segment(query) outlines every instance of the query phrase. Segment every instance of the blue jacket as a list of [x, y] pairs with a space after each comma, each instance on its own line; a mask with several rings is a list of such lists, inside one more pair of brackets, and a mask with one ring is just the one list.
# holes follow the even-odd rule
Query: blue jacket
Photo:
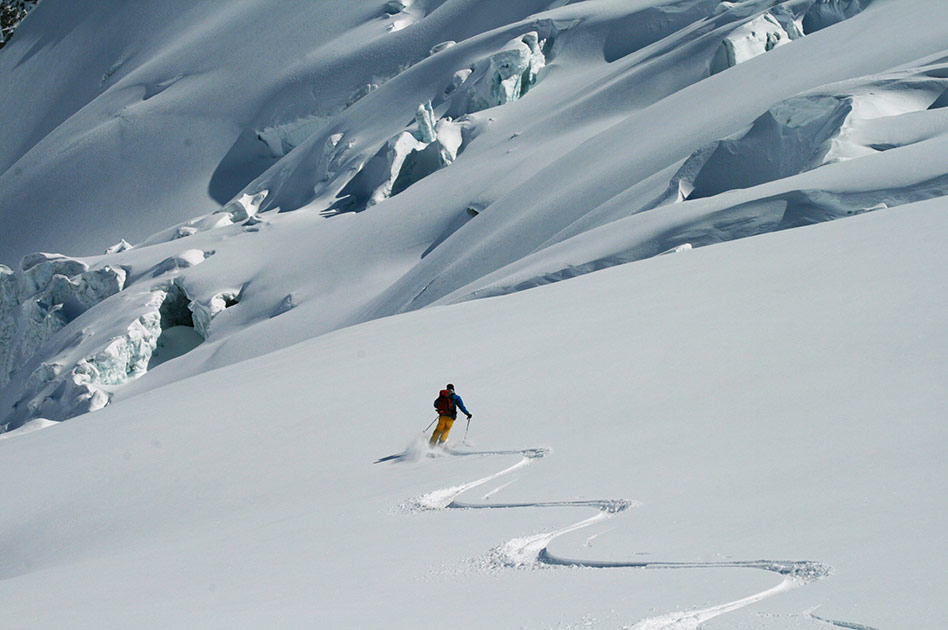
[[[460, 396], [455, 393], [451, 393], [451, 398], [455, 405], [455, 410], [449, 416], [456, 419], [457, 415], [456, 409], [460, 408], [462, 412], [469, 416], [471, 415], [464, 405], [463, 401]], [[436, 398], [433, 405], [437, 410], [438, 399]]]

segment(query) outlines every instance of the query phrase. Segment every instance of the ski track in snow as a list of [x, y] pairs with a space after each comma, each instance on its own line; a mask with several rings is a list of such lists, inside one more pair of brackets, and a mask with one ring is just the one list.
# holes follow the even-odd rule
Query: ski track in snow
[[[611, 561], [571, 559], [554, 556], [547, 548], [554, 539], [603, 521], [640, 504], [624, 499], [609, 499], [508, 503], [467, 503], [456, 500], [465, 492], [521, 469], [549, 454], [551, 449], [541, 447], [532, 449], [461, 452], [450, 452], [456, 456], [489, 456], [518, 454], [523, 456], [520, 461], [498, 472], [470, 482], [433, 491], [410, 499], [398, 507], [398, 512], [407, 513], [453, 509], [498, 509], [572, 507], [588, 507], [597, 510], [597, 514], [569, 526], [549, 532], [511, 539], [487, 553], [485, 560], [489, 567], [527, 569], [545, 566], [558, 567], [651, 569], [713, 569], [724, 568], [765, 570], [780, 575], [784, 579], [776, 586], [740, 599], [700, 609], [673, 612], [641, 620], [630, 626], [623, 626], [628, 630], [695, 630], [710, 619], [739, 609], [827, 577], [830, 573], [829, 567], [818, 562], [768, 560], [713, 562]], [[809, 612], [808, 617], [843, 628], [874, 630], [863, 626], [818, 618]], [[484, 495], [485, 499], [509, 484], [505, 484]]]
[[814, 610], [807, 611], [806, 616], [809, 618], [822, 623], [849, 630], [878, 630], [872, 627], [848, 622], [828, 619], [818, 616], [814, 614]]

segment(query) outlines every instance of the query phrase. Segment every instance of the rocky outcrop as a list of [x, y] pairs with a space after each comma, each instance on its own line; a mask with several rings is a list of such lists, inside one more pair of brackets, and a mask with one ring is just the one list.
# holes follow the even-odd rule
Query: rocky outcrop
[[29, 12], [38, 5], [39, 0], [2, 0], [0, 3], [0, 48], [2, 48], [10, 39], [16, 29]]

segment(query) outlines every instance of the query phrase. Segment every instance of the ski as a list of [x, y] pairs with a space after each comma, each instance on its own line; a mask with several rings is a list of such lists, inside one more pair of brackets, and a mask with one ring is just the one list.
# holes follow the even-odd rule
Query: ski
[[381, 458], [372, 463], [376, 464], [405, 458], [407, 455], [407, 451], [403, 451], [403, 452], [390, 455]]

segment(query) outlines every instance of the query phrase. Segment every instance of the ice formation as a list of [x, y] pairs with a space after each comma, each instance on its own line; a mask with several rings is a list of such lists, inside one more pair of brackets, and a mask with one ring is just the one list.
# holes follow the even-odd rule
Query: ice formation
[[450, 84], [445, 88], [444, 92], [446, 96], [455, 92], [466, 81], [473, 71], [470, 67], [456, 71], [453, 75]]
[[[823, 165], [872, 154], [899, 144], [892, 136], [889, 143], [879, 142], [887, 137], [884, 120], [912, 113], [923, 115], [948, 85], [948, 80], [919, 75], [869, 78], [856, 82], [831, 85], [818, 91], [790, 98], [776, 104], [754, 121], [747, 130], [733, 137], [714, 142], [696, 151], [685, 161], [671, 181], [663, 200], [709, 197], [736, 188], [747, 188], [805, 172]], [[919, 120], [918, 128], [927, 128], [928, 124]], [[900, 129], [908, 126], [902, 120]]]
[[395, 15], [409, 8], [411, 3], [406, 0], [389, 0], [382, 9], [388, 14]]
[[[430, 101], [420, 104], [416, 110], [413, 129], [403, 131], [388, 140], [338, 194], [343, 200], [338, 206], [345, 210], [357, 210], [375, 205], [396, 194], [434, 172], [454, 162], [464, 146], [464, 128], [470, 125], [465, 120], [454, 121], [451, 116], [461, 116], [518, 100], [536, 83], [546, 60], [543, 50], [544, 42], [539, 40], [536, 32], [531, 31], [511, 41], [501, 50], [478, 62], [471, 68], [457, 71], [445, 92], [450, 102], [447, 107], [448, 115], [438, 119]], [[330, 164], [339, 154], [336, 141], [326, 146], [324, 160], [331, 155]], [[447, 43], [434, 47], [440, 50], [449, 47]], [[333, 170], [327, 166], [327, 174]]]
[[[206, 304], [193, 303], [180, 285], [173, 281], [156, 288], [137, 298], [133, 297], [130, 314], [133, 319], [121, 333], [104, 340], [99, 348], [77, 359], [62, 351], [39, 363], [27, 379], [22, 394], [5, 425], [9, 430], [37, 417], [61, 420], [101, 408], [108, 404], [111, 396], [104, 387], [120, 385], [140, 377], [152, 366], [153, 357], [167, 331], [183, 327], [195, 330], [200, 320], [203, 333], [216, 313], [234, 303], [230, 293], [226, 292], [216, 295]], [[26, 302], [38, 323], [32, 327], [19, 326], [17, 330], [33, 334], [26, 338], [33, 353], [39, 348], [35, 340], [44, 337], [43, 342], [68, 324], [61, 305], [48, 309], [35, 299]], [[15, 356], [21, 360], [17, 370], [30, 359], [24, 352]], [[118, 284], [98, 282], [89, 285], [115, 288]], [[80, 333], [78, 340], [82, 341], [86, 333]]]
[[107, 254], [114, 254], [124, 252], [129, 250], [134, 247], [122, 238], [119, 242], [107, 248], [104, 253]]
[[388, 31], [392, 32], [401, 30], [423, 18], [425, 14], [424, 6], [415, 6], [414, 0], [390, 0], [383, 6], [383, 14], [391, 20], [387, 28]]
[[417, 137], [420, 142], [427, 144], [435, 141], [437, 137], [435, 130], [435, 122], [433, 110], [430, 101], [418, 106], [415, 116], [416, 123], [418, 128], [417, 133]]
[[326, 182], [333, 178], [338, 172], [340, 168], [340, 163], [345, 152], [352, 147], [352, 142], [343, 142], [344, 134], [340, 133], [336, 133], [329, 136], [324, 144], [320, 162], [324, 168], [324, 172], [321, 181]]
[[30, 299], [0, 316], [0, 386], [7, 386], [12, 375], [47, 341], [68, 323], [60, 305], [47, 306], [38, 300]]
[[87, 269], [87, 265], [77, 260], [54, 254], [37, 253], [25, 256], [21, 261], [20, 266], [21, 273], [19, 285], [20, 295], [23, 299], [40, 291], [48, 285], [54, 275], [59, 275], [71, 277], [81, 273]]
[[218, 213], [227, 213], [231, 221], [235, 223], [243, 221], [253, 216], [258, 212], [261, 205], [267, 196], [268, 190], [262, 190], [252, 195], [246, 194], [241, 194], [240, 197], [226, 204]]
[[139, 317], [130, 324], [125, 334], [112, 340], [100, 351], [94, 355], [79, 362], [75, 373], [82, 374], [88, 384], [118, 385], [139, 377], [147, 371], [148, 364], [162, 330], [158, 301], [155, 307]]
[[157, 277], [169, 272], [185, 269], [195, 266], [203, 262], [213, 252], [206, 252], [196, 249], [188, 249], [163, 260], [154, 267], [151, 272], [152, 276]]
[[206, 301], [195, 301], [191, 302], [189, 307], [193, 315], [193, 325], [196, 331], [205, 339], [208, 337], [211, 323], [214, 318], [226, 309], [238, 303], [240, 294], [240, 290], [228, 290], [216, 294]]
[[298, 297], [291, 293], [285, 296], [271, 314], [271, 316], [277, 316], [287, 312], [298, 306]]
[[732, 188], [746, 188], [806, 171], [822, 164], [825, 156], [830, 149], [830, 141], [838, 132], [852, 108], [851, 99], [841, 96], [820, 96], [795, 97], [777, 104], [757, 119], [746, 133], [739, 137], [722, 140], [698, 151], [682, 166], [682, 173], [694, 173], [690, 185], [685, 177], [680, 178], [683, 193], [688, 192], [687, 197], [696, 198], [711, 196]]
[[466, 123], [453, 121], [447, 118], [436, 120], [430, 101], [419, 105], [416, 111], [414, 129], [401, 132], [387, 142], [363, 167], [341, 192], [341, 196], [349, 196], [354, 209], [359, 209], [362, 203], [367, 207], [375, 205], [400, 192], [421, 179], [441, 168], [454, 162], [462, 148], [463, 136], [462, 130]]
[[[725, 37], [711, 61], [710, 70], [713, 75], [792, 41], [850, 18], [862, 11], [872, 0], [810, 0], [802, 2], [782, 4], [740, 25]], [[722, 2], [717, 9], [716, 13], [739, 12], [746, 8], [738, 2]]]
[[336, 117], [358, 101], [377, 89], [387, 78], [362, 85], [351, 93], [342, 105], [320, 113], [312, 113], [286, 122], [270, 125], [256, 131], [256, 138], [266, 144], [272, 156], [276, 158], [282, 157], [324, 128]]
[[[58, 380], [60, 366], [53, 364], [43, 364], [31, 377], [26, 396], [36, 391], [24, 408], [28, 419], [43, 417], [55, 420], [62, 420], [100, 409], [106, 406], [110, 399], [108, 393], [89, 384], [87, 372], [88, 364], [78, 366], [63, 378]], [[20, 425], [15, 420], [5, 425], [12, 429]], [[37, 387], [38, 391], [30, 388]], [[16, 411], [20, 412], [21, 405]]]
[[4, 313], [18, 303], [18, 290], [16, 281], [13, 271], [5, 265], [0, 264], [0, 314]]
[[802, 38], [805, 34], [803, 26], [803, 15], [793, 10], [793, 5], [780, 5], [772, 8], [769, 13], [780, 25], [791, 41]]
[[680, 253], [694, 249], [691, 243], [683, 243], [683, 244], [676, 246], [665, 251], [658, 255], [667, 255]]
[[282, 157], [309, 137], [324, 127], [331, 117], [321, 116], [314, 114], [283, 124], [265, 128], [257, 132], [257, 138], [266, 144], [273, 157]]
[[848, 19], [863, 11], [872, 0], [815, 0], [808, 8], [801, 20], [803, 31], [807, 33], [812, 33]]
[[456, 42], [452, 40], [448, 40], [435, 45], [429, 51], [429, 56], [437, 53], [447, 49], [456, 45]]
[[33, 254], [23, 258], [18, 273], [6, 267], [0, 268], [0, 386], [7, 386], [13, 373], [20, 369], [36, 352], [41, 346], [80, 314], [123, 289], [126, 278], [124, 269], [107, 266], [90, 270], [84, 262], [62, 256], [47, 254]]
[[367, 206], [375, 205], [391, 196], [395, 182], [401, 171], [403, 164], [410, 154], [422, 151], [427, 145], [419, 140], [411, 133], [406, 131], [391, 139], [383, 146], [382, 150], [371, 159], [359, 174], [359, 178], [353, 181], [369, 180], [365, 182], [374, 187], [368, 193]]
[[773, 15], [766, 13], [742, 25], [730, 33], [723, 41], [711, 64], [711, 72], [716, 73], [739, 64], [782, 45], [789, 43], [791, 39], [790, 35]]
[[125, 335], [111, 340], [106, 347], [95, 354], [79, 361], [67, 371], [62, 363], [54, 362], [44, 362], [32, 373], [27, 382], [24, 395], [18, 403], [12, 418], [8, 419], [8, 425], [37, 417], [45, 417], [56, 420], [62, 420], [102, 408], [108, 404], [111, 396], [99, 386], [120, 384], [144, 374], [154, 346], [153, 341], [160, 334], [159, 317], [156, 312], [143, 314], [130, 325]]
[[[143, 375], [152, 366], [153, 356], [169, 329], [191, 329], [190, 335], [173, 334], [162, 359], [167, 360], [201, 342], [215, 316], [238, 300], [239, 291], [221, 291], [205, 301], [192, 301], [175, 279], [140, 293], [125, 291], [127, 271], [107, 264], [90, 268], [85, 262], [59, 255], [38, 253], [24, 257], [17, 271], [0, 264], [0, 387], [5, 387], [18, 377], [12, 413], [0, 421], [5, 429], [13, 429], [37, 417], [59, 421], [104, 407], [111, 399], [106, 387], [120, 385]], [[114, 295], [119, 302], [112, 302], [113, 317], [129, 318], [125, 329], [84, 325], [55, 344], [51, 340], [83, 314]], [[192, 248], [156, 264], [150, 277], [188, 268], [204, 261], [212, 253]], [[252, 212], [255, 199], [239, 199], [231, 212]]]
[[[948, 79], [922, 75], [885, 77], [854, 86], [847, 90], [846, 97], [851, 101], [851, 110], [833, 139], [824, 158], [825, 164], [857, 158], [911, 143], [913, 135], [920, 139], [925, 137], [937, 128], [937, 116], [929, 111], [948, 87]], [[888, 121], [897, 121], [898, 125], [888, 126]]]
[[447, 91], [452, 92], [452, 103], [448, 113], [455, 117], [501, 105], [517, 100], [527, 93], [538, 81], [540, 72], [546, 63], [546, 57], [543, 51], [545, 41], [540, 41], [536, 32], [532, 31], [511, 41], [500, 51], [476, 63], [469, 71], [463, 70], [456, 73]]
[[[199, 217], [154, 235], [145, 241], [144, 245], [149, 245], [161, 242], [186, 238], [199, 233], [229, 226], [252, 219], [256, 216], [269, 193], [266, 189], [256, 191], [251, 194], [241, 194], [213, 213]], [[190, 262], [186, 261], [177, 267], [191, 266], [200, 262], [195, 260]]]

